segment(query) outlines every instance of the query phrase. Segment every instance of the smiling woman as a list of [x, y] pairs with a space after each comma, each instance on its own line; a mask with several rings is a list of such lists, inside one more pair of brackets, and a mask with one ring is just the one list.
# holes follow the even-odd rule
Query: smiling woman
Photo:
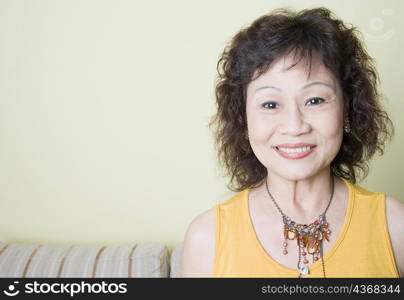
[[355, 28], [349, 27], [323, 7], [297, 12], [280, 9], [259, 18], [248, 27], [237, 33], [223, 53], [218, 64], [219, 77], [216, 88], [217, 112], [213, 120], [219, 157], [230, 178], [229, 188], [239, 193], [224, 203], [218, 204], [196, 217], [188, 228], [184, 241], [182, 261], [182, 277], [398, 277], [404, 273], [404, 204], [382, 193], [366, 190], [357, 185], [358, 175], [367, 176], [368, 162], [376, 152], [382, 154], [386, 141], [393, 135], [393, 126], [386, 112], [382, 109], [379, 99], [377, 72]]

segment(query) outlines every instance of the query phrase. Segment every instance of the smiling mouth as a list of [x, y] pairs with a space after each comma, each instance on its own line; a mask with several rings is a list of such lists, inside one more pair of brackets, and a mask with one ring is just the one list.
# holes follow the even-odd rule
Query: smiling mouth
[[300, 159], [304, 158], [308, 156], [313, 152], [316, 147], [317, 146], [308, 146], [289, 148], [276, 146], [275, 148], [274, 146], [275, 151], [282, 157], [286, 159], [291, 159], [293, 160]]
[[275, 146], [276, 150], [281, 151], [287, 153], [301, 153], [306, 152], [314, 148], [316, 146], [307, 146], [301, 147], [289, 148], [279, 147]]

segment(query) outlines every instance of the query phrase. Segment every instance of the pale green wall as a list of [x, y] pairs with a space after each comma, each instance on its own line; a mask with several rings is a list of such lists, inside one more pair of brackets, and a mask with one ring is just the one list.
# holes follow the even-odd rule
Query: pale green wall
[[235, 32], [272, 8], [286, 6], [299, 9], [317, 6], [327, 6], [343, 19], [356, 25], [364, 32], [370, 54], [376, 59], [382, 80], [382, 88], [388, 100], [388, 109], [396, 127], [396, 137], [384, 156], [374, 161], [368, 179], [360, 184], [372, 190], [378, 190], [403, 200], [404, 163], [401, 155], [404, 148], [404, 123], [401, 117], [404, 113], [402, 75], [404, 38], [403, 1], [233, 1], [173, 1], [87, 1], [0, 0], [0, 240], [48, 243], [102, 243], [161, 242], [171, 247], [181, 241], [189, 223], [196, 215], [234, 194], [226, 190], [226, 181], [218, 177], [212, 138], [206, 125], [213, 111], [213, 89], [217, 59], [226, 43]]

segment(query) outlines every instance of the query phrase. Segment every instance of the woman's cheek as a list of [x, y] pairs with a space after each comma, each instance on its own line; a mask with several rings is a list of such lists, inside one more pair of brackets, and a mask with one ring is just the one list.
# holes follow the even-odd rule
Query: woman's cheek
[[271, 135], [272, 130], [268, 124], [268, 122], [263, 121], [256, 118], [252, 123], [250, 129], [250, 138], [251, 138], [257, 143], [263, 143], [267, 141]]
[[342, 129], [342, 114], [338, 111], [332, 111], [334, 112], [319, 115], [315, 118], [311, 118], [312, 127], [318, 131], [323, 133], [323, 135], [334, 136], [340, 135], [339, 134]]

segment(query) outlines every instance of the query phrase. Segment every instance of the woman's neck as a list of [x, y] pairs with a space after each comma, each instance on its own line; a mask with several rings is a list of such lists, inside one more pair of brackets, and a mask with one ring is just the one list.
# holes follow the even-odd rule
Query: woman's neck
[[[294, 220], [299, 223], [310, 223], [324, 212], [330, 200], [332, 189], [331, 181], [333, 177], [331, 176], [330, 169], [327, 168], [313, 176], [299, 180], [289, 180], [282, 177], [277, 174], [270, 171], [268, 173], [267, 181], [269, 191], [277, 204], [283, 212]], [[270, 206], [271, 210], [277, 209], [267, 191], [265, 181], [260, 187], [264, 206]], [[336, 197], [335, 192], [341, 182], [334, 176], [334, 193], [333, 198]]]

